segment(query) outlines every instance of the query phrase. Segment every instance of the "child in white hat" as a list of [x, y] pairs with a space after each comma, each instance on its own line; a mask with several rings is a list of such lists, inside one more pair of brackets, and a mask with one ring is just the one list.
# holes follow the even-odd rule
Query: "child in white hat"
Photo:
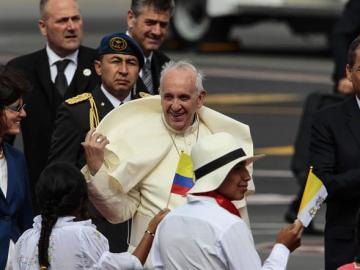
[[278, 234], [276, 243], [270, 255], [263, 266], [255, 248], [251, 232], [234, 205], [231, 201], [242, 199], [247, 191], [247, 183], [251, 179], [246, 166], [264, 155], [248, 156], [232, 135], [222, 132], [205, 137], [195, 144], [191, 152], [196, 182], [188, 194], [186, 204], [175, 209], [160, 223], [154, 242], [152, 252], [152, 259], [155, 269], [249, 269], [253, 270], [260, 269], [285, 269], [290, 251], [291, 252], [300, 246], [301, 227], [290, 225], [282, 229]]

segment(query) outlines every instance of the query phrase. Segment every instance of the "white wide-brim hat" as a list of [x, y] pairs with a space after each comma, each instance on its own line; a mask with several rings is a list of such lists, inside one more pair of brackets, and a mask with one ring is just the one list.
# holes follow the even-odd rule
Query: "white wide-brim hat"
[[192, 148], [191, 155], [195, 177], [195, 184], [188, 192], [189, 194], [207, 192], [216, 190], [222, 183], [232, 168], [239, 163], [245, 161], [247, 165], [265, 156], [261, 155], [248, 156], [235, 138], [228, 133], [224, 132], [215, 133], [205, 137], [198, 141]]

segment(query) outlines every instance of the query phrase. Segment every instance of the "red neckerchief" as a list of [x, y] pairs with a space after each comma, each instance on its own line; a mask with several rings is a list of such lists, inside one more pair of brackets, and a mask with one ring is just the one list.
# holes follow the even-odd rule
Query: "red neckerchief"
[[220, 206], [225, 209], [229, 212], [239, 217], [241, 217], [239, 212], [233, 203], [229, 200], [223, 196], [218, 193], [214, 191], [209, 191], [211, 192], [195, 193], [191, 195], [193, 195], [206, 196], [214, 198], [218, 204]]

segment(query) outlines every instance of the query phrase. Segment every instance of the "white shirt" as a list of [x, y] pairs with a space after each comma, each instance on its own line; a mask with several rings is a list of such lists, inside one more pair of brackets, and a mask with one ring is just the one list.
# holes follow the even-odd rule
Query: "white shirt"
[[290, 251], [283, 244], [276, 244], [268, 258], [262, 267], [260, 258], [255, 248], [251, 232], [243, 220], [219, 206], [213, 198], [207, 197], [188, 195], [188, 203], [171, 211], [160, 224], [156, 233], [151, 255], [152, 262], [155, 269], [231, 269], [253, 270], [262, 269], [270, 269], [275, 270], [285, 269]]
[[8, 178], [7, 165], [5, 157], [2, 157], [4, 158], [0, 159], [0, 188], [2, 191], [6, 199], [8, 183]]
[[360, 110], [360, 100], [356, 94], [356, 98], [357, 104]]
[[57, 75], [57, 68], [55, 63], [60, 60], [68, 59], [70, 61], [66, 67], [64, 73], [69, 86], [73, 78], [77, 67], [79, 49], [74, 52], [68, 55], [64, 58], [59, 57], [49, 46], [47, 43], [46, 50], [48, 56], [50, 71], [51, 79], [54, 84], [55, 80], [55, 79]]
[[[74, 222], [74, 217], [67, 216], [58, 219], [51, 233], [48, 251], [49, 253], [50, 265], [52, 270], [73, 269], [143, 269], [138, 259], [129, 253], [112, 254], [108, 252], [109, 248], [108, 241], [101, 233], [97, 231], [95, 226], [89, 220]], [[33, 228], [26, 231], [17, 241], [15, 248], [12, 264], [14, 270], [39, 270], [38, 257], [38, 245], [41, 229], [41, 216], [36, 216], [34, 220]]]
[[114, 108], [118, 107], [121, 103], [125, 103], [131, 100], [131, 90], [128, 96], [122, 101], [121, 101], [114, 96], [109, 92], [107, 91], [103, 85], [102, 83], [101, 86], [101, 90], [103, 93], [113, 106]]

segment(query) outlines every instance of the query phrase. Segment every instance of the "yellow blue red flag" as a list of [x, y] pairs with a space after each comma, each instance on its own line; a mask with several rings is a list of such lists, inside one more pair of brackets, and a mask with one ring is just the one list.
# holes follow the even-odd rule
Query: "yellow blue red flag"
[[182, 152], [180, 156], [176, 171], [173, 182], [171, 190], [171, 193], [173, 193], [181, 195], [185, 195], [187, 191], [191, 189], [194, 184], [193, 175], [193, 169], [191, 157], [187, 154], [183, 152]]
[[307, 227], [320, 208], [321, 205], [326, 198], [328, 194], [326, 189], [322, 182], [313, 172], [311, 166], [308, 176], [305, 188], [303, 194], [300, 206], [297, 217], [305, 227]]

